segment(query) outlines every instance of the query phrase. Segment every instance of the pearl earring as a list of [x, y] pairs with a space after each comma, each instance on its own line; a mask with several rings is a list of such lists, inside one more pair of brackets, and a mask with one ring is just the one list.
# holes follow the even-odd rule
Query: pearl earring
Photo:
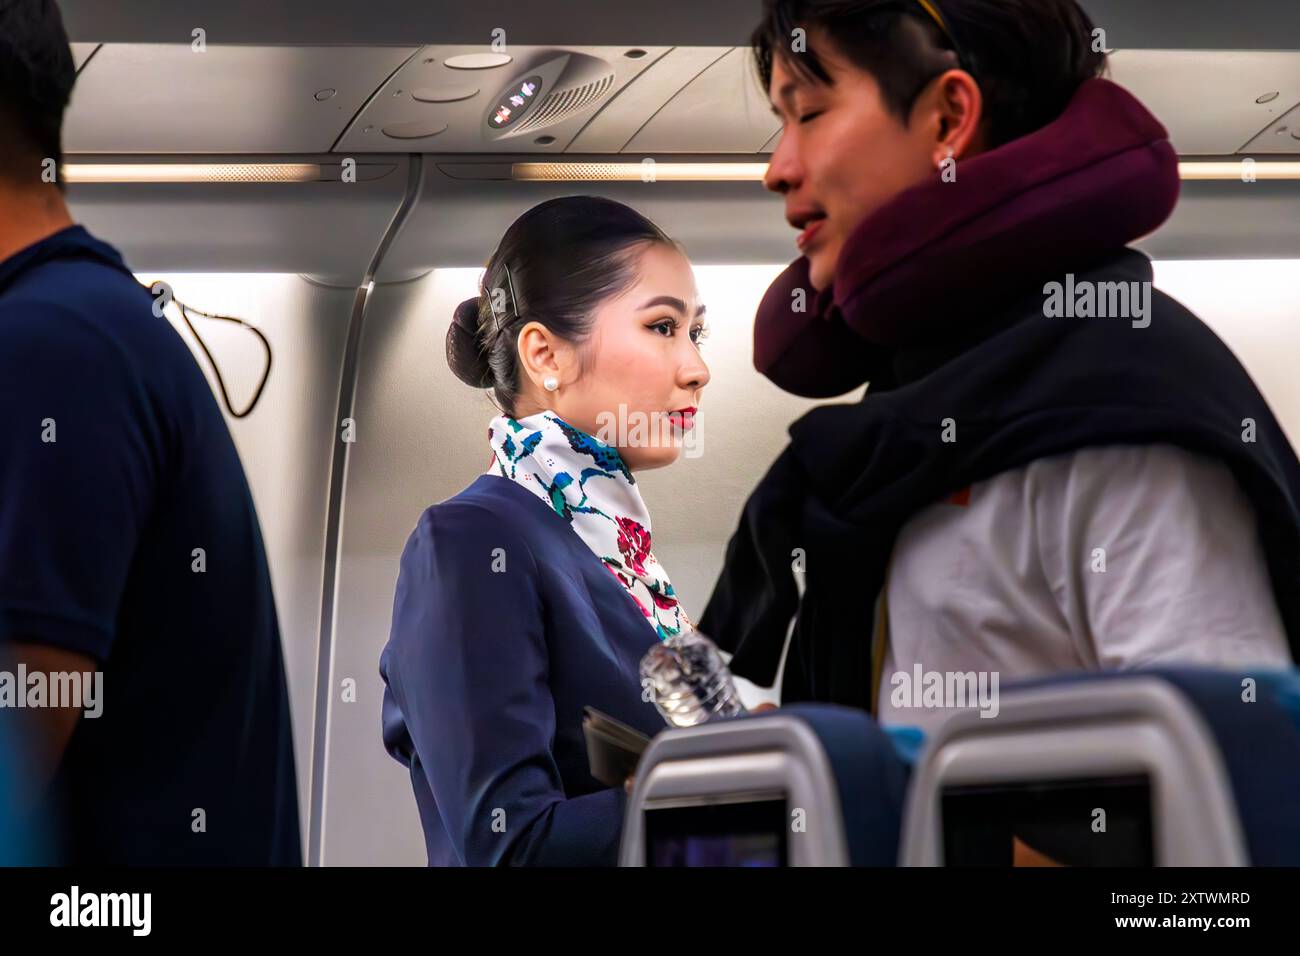
[[559, 386], [557, 378], [553, 376], [548, 376], [544, 378], [543, 383], [544, 388], [548, 391], [553, 392], [557, 390]]

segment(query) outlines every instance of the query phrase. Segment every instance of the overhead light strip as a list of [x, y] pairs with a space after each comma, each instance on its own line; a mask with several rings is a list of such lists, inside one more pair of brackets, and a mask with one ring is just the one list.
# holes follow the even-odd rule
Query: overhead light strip
[[1300, 179], [1300, 162], [1286, 161], [1262, 161], [1254, 160], [1249, 163], [1244, 159], [1235, 161], [1180, 162], [1179, 169], [1181, 178], [1185, 180], [1228, 180], [1247, 181], [1251, 174], [1258, 180], [1293, 180]]
[[638, 162], [521, 162], [511, 164], [511, 179], [523, 181], [760, 181], [767, 170], [768, 163], [680, 162], [647, 160]]
[[65, 163], [62, 168], [64, 179], [70, 183], [280, 183], [313, 182], [323, 179], [321, 163], [138, 163], [124, 164]]

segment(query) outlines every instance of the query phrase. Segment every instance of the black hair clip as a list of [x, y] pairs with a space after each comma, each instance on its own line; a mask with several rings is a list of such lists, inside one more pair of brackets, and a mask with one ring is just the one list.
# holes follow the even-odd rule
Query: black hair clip
[[517, 305], [517, 301], [513, 284], [512, 276], [507, 263], [503, 263], [506, 274], [511, 300], [512, 311], [515, 317], [519, 317], [519, 311]]
[[[507, 263], [502, 263], [506, 274], [510, 294], [512, 311], [514, 317], [518, 317], [519, 313], [516, 300], [512, 277]], [[492, 312], [497, 333], [500, 334], [503, 328], [501, 320], [496, 311], [494, 299], [494, 295], [489, 294], [489, 306]]]

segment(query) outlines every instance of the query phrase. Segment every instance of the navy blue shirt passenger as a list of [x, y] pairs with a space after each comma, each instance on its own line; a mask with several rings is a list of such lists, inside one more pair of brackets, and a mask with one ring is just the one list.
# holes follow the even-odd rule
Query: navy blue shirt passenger
[[625, 205], [592, 197], [567, 197], [543, 203], [521, 216], [507, 232], [484, 274], [480, 295], [460, 303], [448, 333], [448, 359], [459, 378], [477, 388], [491, 387], [504, 411], [488, 425], [489, 466], [466, 490], [424, 511], [402, 555], [390, 639], [381, 658], [384, 744], [410, 771], [431, 865], [614, 865], [617, 861], [626, 794], [591, 777], [581, 723], [585, 706], [592, 706], [652, 737], [666, 725], [640, 686], [639, 661], [654, 644], [693, 627], [666, 572], [651, 550], [651, 521], [633, 472], [671, 464], [689, 444], [698, 397], [709, 376], [697, 345], [703, 330], [694, 279], [685, 255], [658, 228]]
[[55, 862], [100, 864], [299, 864], [301, 859], [289, 709], [275, 607], [258, 519], [233, 441], [206, 381], [187, 347], [113, 249], [72, 222], [62, 193], [60, 128], [76, 73], [56, 4], [48, 0], [0, 3], [0, 490], [0, 737], [22, 744], [27, 763], [17, 801], [41, 817]]
[[115, 250], [73, 225], [0, 262], [0, 532], [0, 638], [58, 649], [85, 663], [70, 670], [103, 669], [101, 714], [76, 721], [53, 783], [64, 855], [74, 862], [299, 864], [300, 852], [289, 708], [275, 607], [258, 519], [234, 444], [207, 382], [178, 333], [153, 313], [150, 293], [132, 279]]

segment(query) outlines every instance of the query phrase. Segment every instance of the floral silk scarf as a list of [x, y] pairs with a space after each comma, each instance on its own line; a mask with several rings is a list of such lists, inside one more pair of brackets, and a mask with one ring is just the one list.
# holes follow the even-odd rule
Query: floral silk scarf
[[488, 471], [514, 481], [541, 499], [572, 528], [625, 589], [661, 640], [694, 629], [679, 602], [666, 572], [651, 553], [651, 527], [649, 515], [634, 478], [617, 449], [568, 424], [550, 409], [518, 420], [502, 415], [491, 420], [488, 435], [495, 459]]

